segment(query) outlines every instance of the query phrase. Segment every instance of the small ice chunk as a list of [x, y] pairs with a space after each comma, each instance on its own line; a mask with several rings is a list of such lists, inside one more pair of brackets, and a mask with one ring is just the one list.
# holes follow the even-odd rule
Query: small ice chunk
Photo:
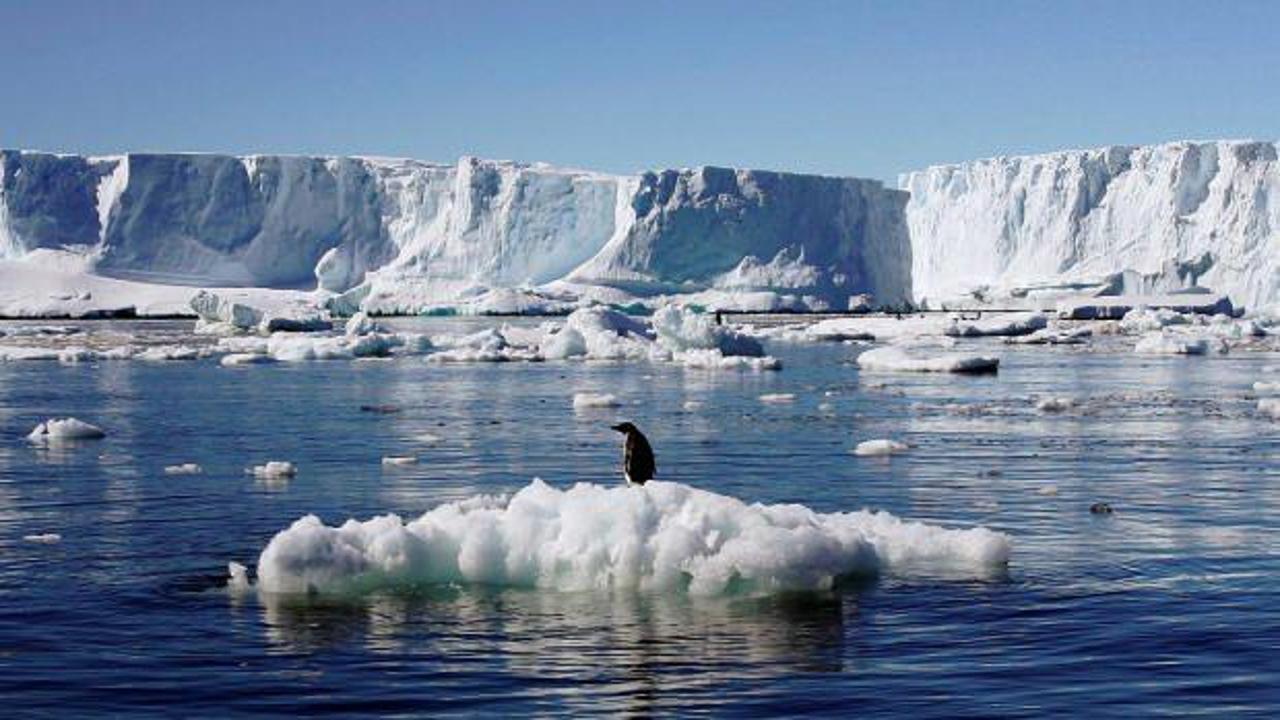
[[228, 563], [228, 576], [227, 588], [232, 591], [241, 592], [247, 591], [252, 587], [248, 577], [248, 571], [245, 566], [237, 562], [232, 561]]
[[424, 443], [433, 444], [441, 442], [443, 439], [442, 437], [431, 433], [423, 433], [414, 437], [414, 440]]
[[1048, 397], [1039, 399], [1036, 403], [1037, 410], [1047, 413], [1059, 413], [1067, 411], [1075, 407], [1076, 403], [1074, 399], [1067, 397]]
[[790, 393], [772, 393], [768, 394], [763, 394], [759, 396], [760, 402], [768, 404], [775, 404], [790, 403], [795, 400], [795, 395]]
[[682, 408], [685, 412], [697, 412], [705, 407], [705, 402], [696, 400], [690, 400], [683, 403]]
[[1280, 382], [1272, 382], [1260, 381], [1253, 384], [1253, 390], [1257, 393], [1280, 393]]
[[908, 445], [901, 442], [888, 439], [874, 439], [861, 442], [855, 447], [854, 454], [858, 456], [886, 456], [901, 453], [909, 449]]
[[22, 536], [25, 542], [39, 544], [58, 544], [62, 539], [61, 534], [49, 532], [51, 533], [30, 534]]
[[48, 442], [71, 441], [98, 439], [104, 438], [107, 434], [101, 428], [75, 418], [60, 418], [46, 420], [35, 427], [28, 437], [30, 441], [39, 443]]
[[296, 467], [293, 463], [284, 461], [270, 461], [262, 465], [254, 466], [247, 471], [256, 477], [263, 478], [289, 478], [294, 477], [297, 473]]
[[1037, 494], [1044, 496], [1056, 496], [1059, 492], [1056, 485], [1046, 485], [1037, 489]]
[[275, 359], [269, 355], [254, 353], [234, 353], [223, 356], [219, 361], [221, 366], [228, 367], [274, 363]]
[[597, 393], [581, 392], [575, 394], [573, 398], [573, 406], [575, 410], [594, 408], [613, 408], [621, 406], [621, 402], [614, 395], [606, 393]]
[[383, 466], [404, 466], [417, 464], [419, 459], [415, 456], [384, 456], [381, 462]]
[[203, 469], [199, 464], [193, 463], [182, 463], [184, 464], [171, 465], [164, 468], [165, 475], [191, 475], [203, 473]]

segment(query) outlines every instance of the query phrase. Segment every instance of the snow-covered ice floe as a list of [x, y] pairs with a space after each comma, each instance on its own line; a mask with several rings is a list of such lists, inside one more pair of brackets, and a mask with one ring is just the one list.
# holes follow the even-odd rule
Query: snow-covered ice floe
[[181, 464], [171, 465], [164, 468], [165, 475], [193, 475], [203, 473], [203, 469], [198, 463], [183, 463]]
[[293, 463], [285, 461], [269, 461], [262, 465], [254, 466], [248, 469], [248, 473], [260, 478], [269, 479], [282, 479], [295, 477], [297, 473], [297, 468]]
[[593, 409], [602, 408], [616, 408], [621, 406], [622, 404], [615, 395], [607, 393], [599, 393], [581, 392], [574, 395], [572, 404], [575, 410]]
[[1065, 397], [1045, 397], [1037, 400], [1035, 406], [1038, 411], [1046, 413], [1060, 413], [1068, 411], [1076, 407], [1077, 403], [1073, 398]]
[[1211, 350], [1223, 353], [1227, 352], [1227, 345], [1218, 339], [1178, 336], [1165, 332], [1153, 332], [1143, 336], [1135, 346], [1134, 351], [1139, 354], [1170, 355], [1207, 355]]
[[40, 423], [27, 436], [28, 440], [35, 443], [49, 443], [99, 439], [104, 438], [107, 434], [101, 428], [73, 417], [50, 419]]
[[902, 453], [908, 450], [909, 446], [905, 443], [889, 439], [875, 439], [859, 442], [853, 451], [856, 456], [885, 456]]
[[857, 363], [860, 368], [867, 371], [943, 373], [982, 374], [998, 372], [999, 359], [991, 356], [957, 353], [946, 353], [924, 357], [909, 353], [905, 348], [889, 346], [865, 351], [857, 358]]
[[944, 331], [946, 335], [956, 337], [1023, 336], [1031, 334], [1046, 328], [1049, 320], [1043, 313], [1016, 313], [983, 320], [966, 321], [957, 319]]
[[819, 513], [797, 504], [749, 504], [735, 498], [673, 482], [652, 481], [640, 488], [580, 483], [562, 491], [536, 479], [513, 496], [480, 496], [442, 505], [409, 522], [391, 514], [331, 527], [309, 514], [274, 536], [257, 559], [257, 588], [270, 593], [356, 594], [437, 584], [467, 583], [563, 590], [633, 590], [711, 595], [830, 589], [843, 577], [872, 575], [881, 572], [941, 571], [973, 577], [995, 573], [1010, 560], [1010, 537], [984, 528], [950, 529], [902, 520], [886, 512]]

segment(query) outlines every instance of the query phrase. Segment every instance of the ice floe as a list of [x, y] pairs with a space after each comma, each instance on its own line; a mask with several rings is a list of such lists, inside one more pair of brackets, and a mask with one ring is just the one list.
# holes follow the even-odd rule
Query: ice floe
[[418, 457], [414, 456], [384, 456], [381, 461], [382, 466], [404, 466], [413, 465], [418, 463]]
[[269, 461], [262, 465], [254, 466], [248, 469], [248, 473], [260, 478], [275, 479], [291, 478], [297, 475], [297, 468], [293, 463], [285, 461]]
[[854, 454], [858, 456], [885, 456], [902, 453], [908, 450], [909, 446], [905, 443], [889, 439], [873, 439], [860, 442], [854, 449]]
[[1257, 408], [1258, 412], [1274, 420], [1280, 420], [1280, 398], [1262, 398], [1257, 401]]
[[998, 358], [992, 356], [956, 353], [947, 353], [923, 357], [911, 354], [904, 348], [891, 346], [864, 351], [857, 359], [857, 364], [861, 369], [871, 371], [982, 374], [997, 372], [999, 363]]
[[28, 435], [28, 440], [38, 443], [100, 439], [106, 437], [106, 432], [101, 428], [73, 417], [51, 419], [41, 422]]
[[1206, 355], [1212, 350], [1223, 353], [1227, 352], [1227, 345], [1219, 339], [1199, 338], [1174, 335], [1166, 332], [1155, 332], [1144, 335], [1135, 345], [1134, 352], [1141, 354], [1170, 355]]
[[193, 475], [203, 473], [203, 469], [199, 464], [193, 463], [184, 463], [180, 464], [172, 465], [164, 467], [164, 473], [167, 475]]
[[579, 410], [597, 408], [613, 408], [620, 407], [622, 404], [615, 395], [606, 393], [599, 393], [581, 392], [574, 395], [572, 403], [575, 410]]
[[580, 483], [562, 490], [536, 480], [512, 496], [480, 496], [442, 505], [409, 522], [393, 514], [326, 527], [316, 515], [305, 516], [274, 536], [258, 558], [258, 588], [271, 593], [356, 594], [437, 584], [468, 583], [564, 590], [634, 590], [709, 595], [828, 589], [845, 576], [938, 569], [967, 576], [986, 576], [1009, 561], [1011, 545], [1007, 535], [983, 528], [949, 529], [902, 520], [886, 512], [819, 513], [801, 505], [751, 503], [674, 482], [653, 481], [639, 488]]
[[30, 534], [22, 536], [25, 542], [36, 544], [56, 544], [61, 542], [62, 537], [59, 533], [48, 533]]

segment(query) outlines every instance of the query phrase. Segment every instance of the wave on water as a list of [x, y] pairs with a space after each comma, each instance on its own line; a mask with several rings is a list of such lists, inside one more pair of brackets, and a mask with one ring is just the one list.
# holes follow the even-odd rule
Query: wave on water
[[[642, 487], [602, 486], [582, 482], [562, 491], [536, 479], [513, 495], [483, 495], [439, 506], [408, 522], [393, 514], [331, 527], [309, 514], [277, 534], [260, 553], [257, 588], [270, 593], [354, 594], [442, 584], [480, 584], [574, 591], [620, 589], [712, 595], [831, 589], [840, 578], [927, 567], [969, 577], [987, 576], [1009, 561], [1010, 537], [982, 527], [960, 530], [904, 521], [887, 512], [818, 513], [800, 504], [749, 504], [735, 498], [673, 482], [652, 481]], [[243, 569], [233, 563], [233, 581], [246, 585]]]

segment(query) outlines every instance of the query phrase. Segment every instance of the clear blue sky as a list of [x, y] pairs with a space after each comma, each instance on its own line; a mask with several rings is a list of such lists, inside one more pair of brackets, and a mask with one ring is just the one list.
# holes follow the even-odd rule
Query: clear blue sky
[[797, 1], [489, 2], [261, 2], [0, 0], [0, 146], [98, 153], [145, 150], [392, 155], [451, 161], [464, 154], [549, 162], [611, 171], [716, 164], [892, 178], [901, 170], [1000, 154], [1189, 138], [1280, 137], [1280, 1], [1202, 1], [814, 2]]

